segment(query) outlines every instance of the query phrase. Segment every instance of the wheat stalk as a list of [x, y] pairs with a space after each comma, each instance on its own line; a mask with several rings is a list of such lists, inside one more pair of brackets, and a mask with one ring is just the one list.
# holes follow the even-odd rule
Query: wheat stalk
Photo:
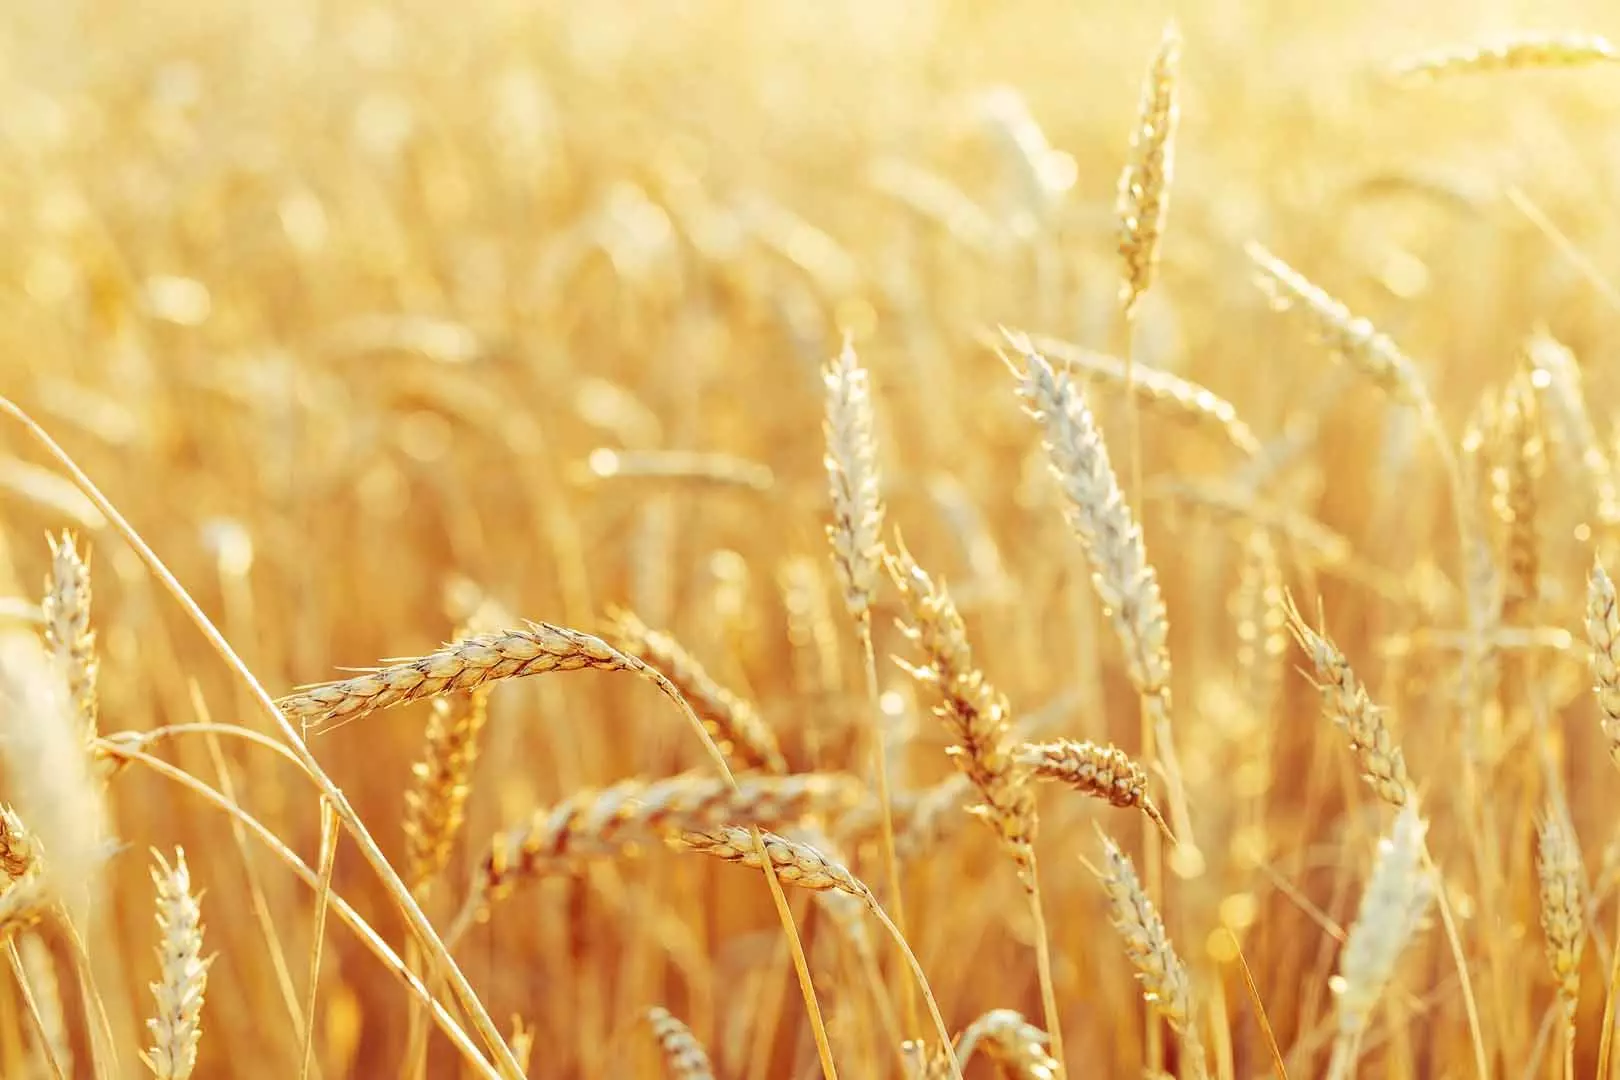
[[156, 865], [150, 872], [157, 891], [157, 922], [160, 934], [159, 948], [160, 978], [150, 986], [157, 1005], [154, 1017], [146, 1022], [155, 1044], [140, 1056], [157, 1080], [187, 1080], [194, 1070], [201, 1033], [200, 1016], [212, 957], [203, 958], [199, 897], [192, 894], [189, 872], [183, 850], [176, 848], [174, 865], [154, 849], [152, 853]]
[[26, 934], [16, 942], [21, 966], [27, 977], [27, 985], [37, 1009], [42, 1043], [36, 1049], [38, 1058], [55, 1070], [58, 1076], [72, 1076], [74, 1063], [71, 1035], [63, 1009], [61, 990], [54, 959], [49, 948], [37, 934]]
[[664, 674], [690, 703], [732, 764], [779, 774], [789, 771], [774, 734], [754, 706], [716, 682], [707, 672], [671, 635], [651, 629], [630, 611], [612, 610], [606, 636], [620, 651], [638, 659]]

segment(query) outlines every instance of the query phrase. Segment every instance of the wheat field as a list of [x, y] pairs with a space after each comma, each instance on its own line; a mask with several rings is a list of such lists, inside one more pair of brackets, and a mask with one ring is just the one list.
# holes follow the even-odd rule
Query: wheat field
[[1123, 5], [947, 0], [468, 0], [464, 3], [14, 0], [0, 8], [0, 1077], [10, 1078], [932, 1078], [1611, 1077], [1620, 950], [1620, 479], [1616, 420], [1620, 150], [1620, 14], [1594, 2]]

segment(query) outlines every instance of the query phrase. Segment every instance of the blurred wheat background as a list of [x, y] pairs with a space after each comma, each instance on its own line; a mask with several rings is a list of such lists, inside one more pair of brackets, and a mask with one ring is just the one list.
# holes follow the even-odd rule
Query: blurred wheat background
[[[1620, 863], [1609, 733], [1620, 739], [1619, 627], [1593, 559], [1620, 572], [1615, 436], [1620, 65], [1548, 49], [1490, 70], [1398, 78], [1411, 58], [1528, 34], [1620, 34], [1619, 13], [1595, 3], [1119, 4], [942, 0], [466, 0], [462, 3], [14, 0], [0, 8], [0, 391], [54, 438], [178, 579], [272, 697], [528, 619], [601, 636], [669, 672], [626, 628], [665, 633], [761, 722], [777, 761], [725, 747], [739, 778], [816, 772], [829, 788], [768, 826], [844, 862], [899, 922], [959, 1050], [966, 1078], [1058, 1076], [1043, 1047], [1054, 1004], [1068, 1077], [1612, 1076], [1608, 1034]], [[203, 969], [196, 1077], [500, 1076], [797, 1078], [823, 1075], [788, 941], [763, 875], [664, 844], [657, 828], [525, 866], [472, 923], [493, 840], [587, 790], [715, 773], [682, 710], [648, 681], [613, 671], [554, 672], [310, 728], [306, 745], [436, 929], [414, 941], [397, 885], [385, 884], [263, 706], [66, 467], [10, 415], [0, 422], [0, 600], [7, 801], [41, 845], [13, 890], [44, 883], [49, 904], [7, 928], [11, 963], [0, 982], [0, 1076], [189, 1076], [145, 1049], [184, 1039]], [[945, 684], [899, 627], [919, 618], [886, 572], [870, 598], [876, 693], [831, 547], [825, 371], [846, 344], [869, 383], [885, 546], [950, 588], [977, 666], [1008, 710], [981, 762], [1038, 816], [1039, 908], [946, 752], [959, 736], [934, 714]], [[1107, 610], [1020, 386], [1035, 367], [1049, 360], [1097, 421], [1168, 612], [1169, 725], [1158, 731], [1116, 624], [1144, 616], [1134, 600]], [[875, 920], [786, 884], [835, 1068], [845, 1078], [951, 1075], [909, 966]], [[1154, 58], [1171, 23], [1179, 37], [1173, 175], [1152, 284], [1124, 316], [1118, 194]], [[1026, 742], [1114, 744], [1147, 779], [1118, 805], [1031, 779]], [[1137, 871], [1186, 972], [1187, 1001], [1153, 994], [1163, 944], [1110, 906], [1123, 886], [1101, 830]], [[335, 910], [341, 900], [446, 1004], [440, 1026]], [[1326, 327], [1265, 268], [1266, 251], [1369, 322]], [[432, 960], [441, 940], [511, 1050], [495, 1051]], [[1394, 939], [1387, 986], [1346, 959], [1353, 927]], [[1412, 358], [1411, 371], [1376, 379], [1373, 326]], [[891, 877], [872, 748], [884, 752], [897, 849]], [[1359, 700], [1320, 646], [1336, 646], [1376, 710], [1323, 716]], [[593, 825], [608, 833], [647, 804], [629, 788]], [[96, 660], [94, 729], [72, 678]], [[1391, 790], [1376, 763], [1398, 745], [1408, 777]], [[84, 554], [93, 599], [63, 586]], [[1166, 815], [1175, 843], [1138, 809], [1143, 796]], [[266, 841], [306, 864], [314, 889]]]

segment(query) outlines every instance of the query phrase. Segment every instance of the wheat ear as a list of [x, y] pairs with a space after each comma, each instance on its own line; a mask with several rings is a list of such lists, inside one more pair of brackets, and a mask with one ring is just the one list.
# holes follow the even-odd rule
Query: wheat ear
[[1018, 391], [1031, 417], [1041, 426], [1052, 472], [1066, 496], [1066, 516], [1090, 563], [1094, 588], [1124, 648], [1127, 671], [1151, 723], [1156, 749], [1165, 772], [1174, 833], [1189, 850], [1196, 850], [1171, 726], [1171, 665], [1167, 646], [1169, 622], [1157, 576], [1147, 557], [1141, 532], [1124, 498], [1101, 435], [1081, 392], [1021, 335], [1008, 334], [1008, 341], [1024, 360]]
[[1040, 779], [1063, 783], [1090, 797], [1103, 800], [1116, 807], [1136, 809], [1152, 820], [1171, 841], [1175, 839], [1162, 815], [1147, 793], [1147, 772], [1123, 751], [1115, 747], [1071, 739], [1060, 739], [1043, 743], [1022, 744], [1012, 751], [1012, 759]]
[[1146, 1000], [1182, 1039], [1187, 1077], [1203, 1080], [1208, 1076], [1207, 1060], [1198, 1029], [1190, 978], [1185, 966], [1170, 941], [1162, 919], [1141, 884], [1131, 860], [1111, 838], [1103, 836], [1104, 863], [1098, 874], [1111, 905], [1111, 920], [1124, 942], [1126, 952], [1137, 972]]
[[156, 1013], [147, 1023], [155, 1045], [140, 1055], [157, 1080], [187, 1080], [194, 1070], [201, 1034], [200, 1017], [211, 959], [203, 957], [199, 897], [192, 895], [189, 872], [183, 850], [176, 848], [174, 865], [154, 849], [152, 876], [157, 892], [157, 922], [160, 934], [159, 949], [160, 979], [150, 986], [156, 1000]]
[[1485, 44], [1443, 48], [1398, 61], [1389, 69], [1395, 78], [1416, 82], [1424, 82], [1462, 75], [1542, 68], [1565, 68], [1615, 62], [1620, 56], [1608, 40], [1600, 36], [1580, 34], [1528, 35]]
[[487, 717], [487, 687], [466, 694], [433, 700], [426, 734], [423, 759], [412, 766], [412, 787], [406, 792], [404, 832], [406, 837], [407, 881], [416, 897], [423, 897], [448, 863], [451, 850], [465, 817], [465, 807], [471, 788], [471, 776], [479, 751], [479, 738]]
[[1029, 1023], [1021, 1013], [1011, 1009], [996, 1009], [983, 1014], [962, 1031], [956, 1039], [955, 1052], [958, 1062], [964, 1066], [979, 1049], [995, 1064], [1009, 1080], [1055, 1080], [1059, 1075], [1059, 1063], [1048, 1051], [1049, 1035], [1034, 1024]]
[[714, 1080], [713, 1068], [704, 1047], [684, 1022], [662, 1007], [654, 1007], [647, 1010], [645, 1016], [663, 1055], [666, 1073], [670, 1080]]
[[1540, 905], [1548, 959], [1572, 1042], [1579, 997], [1581, 959], [1585, 942], [1584, 871], [1574, 829], [1563, 809], [1555, 806], [1548, 811], [1538, 830]]
[[1414, 798], [1402, 806], [1389, 835], [1380, 840], [1377, 859], [1341, 955], [1339, 970], [1332, 984], [1337, 997], [1337, 1033], [1328, 1074], [1330, 1080], [1342, 1080], [1352, 1074], [1373, 1011], [1380, 1000], [1402, 954], [1422, 926], [1435, 893], [1436, 883], [1423, 862], [1426, 827]]
[[96, 739], [98, 706], [97, 685], [98, 664], [94, 633], [90, 621], [92, 595], [88, 557], [80, 555], [74, 535], [65, 530], [59, 538], [48, 537], [52, 562], [41, 605], [44, 622], [43, 637], [54, 661], [67, 680], [69, 699], [76, 714], [84, 742], [88, 745]]
[[1620, 620], [1615, 585], [1600, 562], [1595, 559], [1588, 579], [1585, 622], [1590, 648], [1595, 697], [1599, 710], [1602, 729], [1608, 743], [1611, 758], [1620, 768]]
[[1174, 169], [1176, 132], [1179, 116], [1177, 88], [1181, 38], [1173, 22], [1165, 30], [1144, 82], [1136, 126], [1132, 134], [1129, 160], [1120, 177], [1116, 210], [1118, 221], [1118, 251], [1123, 264], [1120, 299], [1127, 316], [1152, 284], [1156, 273]]

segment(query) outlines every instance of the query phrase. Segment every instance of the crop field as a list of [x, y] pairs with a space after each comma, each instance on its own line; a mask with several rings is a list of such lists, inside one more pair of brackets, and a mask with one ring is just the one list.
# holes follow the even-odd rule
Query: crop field
[[6, 0], [0, 12], [0, 1068], [4, 1080], [457, 1080], [923, 1080], [1589, 1078], [1620, 1074], [1620, 602], [1620, 8], [1590, 2], [1116, 3], [1039, 0], [281, 0]]

